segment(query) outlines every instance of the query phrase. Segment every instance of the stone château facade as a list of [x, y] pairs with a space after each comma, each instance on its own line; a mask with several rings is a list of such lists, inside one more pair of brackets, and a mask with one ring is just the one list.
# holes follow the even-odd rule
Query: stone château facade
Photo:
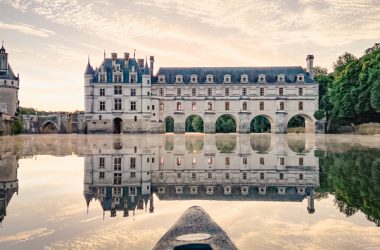
[[2, 44], [0, 51], [0, 135], [9, 134], [11, 133], [11, 128], [14, 121], [15, 121], [18, 110], [19, 101], [18, 100], [19, 80], [20, 80], [18, 75], [16, 76], [13, 71], [9, 64], [8, 59], [8, 54]]
[[190, 67], [186, 68], [170, 67], [162, 67], [154, 75], [154, 56], [150, 57], [149, 65], [142, 59], [131, 58], [129, 53], [125, 53], [124, 58], [120, 58], [113, 52], [111, 58], [105, 58], [99, 68], [94, 68], [88, 63], [84, 74], [85, 86], [85, 118], [87, 133], [158, 133], [165, 132], [167, 118], [174, 122], [174, 133], [186, 133], [185, 122], [190, 117], [198, 116], [203, 120], [205, 133], [216, 133], [216, 120], [224, 114], [234, 119], [237, 133], [249, 133], [251, 120], [260, 115], [265, 117], [270, 121], [272, 133], [286, 133], [288, 121], [293, 117], [299, 115], [305, 118], [305, 132], [319, 132], [315, 125], [314, 113], [318, 108], [318, 85], [313, 79], [313, 55], [307, 56], [307, 71], [300, 66], [294, 67]]

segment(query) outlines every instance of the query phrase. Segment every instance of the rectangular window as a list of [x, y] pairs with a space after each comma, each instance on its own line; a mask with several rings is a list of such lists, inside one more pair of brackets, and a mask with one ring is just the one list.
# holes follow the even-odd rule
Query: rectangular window
[[117, 110], [121, 110], [122, 108], [122, 102], [121, 101], [123, 100], [119, 99], [115, 99], [114, 102], [114, 109]]
[[298, 90], [298, 94], [299, 96], [303, 96], [303, 88], [299, 88]]
[[134, 122], [137, 122], [137, 116], [134, 116]]
[[280, 110], [284, 110], [284, 102], [280, 102]]
[[264, 88], [260, 88], [260, 96], [264, 96]]
[[214, 158], [210, 157], [208, 159], [208, 164], [211, 165], [213, 161], [213, 159]]
[[229, 173], [225, 173], [225, 179], [227, 179], [228, 180], [230, 176]]
[[192, 102], [192, 111], [196, 111], [196, 102]]
[[121, 171], [121, 158], [119, 157], [115, 158], [114, 159], [114, 171]]
[[177, 174], [177, 178], [181, 178], [181, 173], [179, 171]]
[[121, 95], [122, 93], [122, 86], [114, 86], [114, 94], [117, 95]]
[[196, 173], [192, 173], [192, 179], [196, 179]]
[[245, 172], [243, 172], [242, 176], [245, 181], [247, 178], [247, 173]]
[[151, 162], [154, 163], [155, 159], [156, 158], [152, 158]]
[[230, 107], [229, 103], [230, 104], [229, 102], [225, 102], [225, 109], [227, 112], [230, 108]]
[[196, 157], [192, 157], [192, 163], [194, 166], [197, 162], [197, 158]]
[[264, 102], [260, 102], [260, 110], [264, 110]]
[[114, 185], [121, 185], [122, 175], [122, 173], [114, 173]]
[[99, 92], [100, 96], [105, 96], [105, 89], [101, 88], [103, 89], [100, 89], [100, 94]]
[[299, 110], [303, 110], [303, 102], [299, 102], [298, 104], [298, 108]]
[[225, 165], [228, 165], [226, 166], [230, 165], [230, 158], [229, 157], [225, 157]]
[[299, 179], [302, 180], [303, 180], [303, 176], [304, 178], [303, 173], [300, 173], [299, 175]]
[[299, 158], [299, 165], [302, 166], [303, 166], [304, 162], [304, 160], [301, 156], [301, 158]]
[[208, 96], [212, 96], [212, 88], [208, 88]]
[[245, 96], [247, 95], [247, 90], [248, 89], [244, 88], [242, 90], [242, 95]]
[[192, 96], [196, 96], [196, 89], [194, 87], [192, 90]]
[[260, 164], [263, 165], [264, 165], [264, 158], [262, 156], [260, 159]]
[[99, 168], [104, 168], [105, 166], [105, 158], [104, 157], [100, 157], [99, 160]]
[[132, 89], [129, 91], [131, 91], [130, 95], [132, 96], [136, 96], [136, 89]]
[[165, 103], [161, 102], [159, 108], [160, 106], [160, 111], [163, 111], [164, 109], [164, 104]]
[[260, 178], [262, 181], [265, 177], [264, 173], [260, 173]]
[[225, 96], [229, 96], [230, 95], [230, 91], [229, 88], [226, 88], [225, 91]]
[[284, 174], [282, 173], [279, 174], [279, 179], [283, 180], [284, 178]]
[[130, 77], [130, 82], [132, 83], [136, 83], [136, 74], [131, 74]]
[[285, 164], [284, 161], [285, 159], [284, 158], [280, 158], [280, 165], [284, 165]]
[[105, 102], [104, 101], [100, 101], [99, 105], [99, 109], [100, 111], [104, 111], [105, 109]]
[[135, 172], [131, 172], [130, 174], [130, 178], [133, 178], [131, 179], [136, 178], [136, 173]]
[[130, 110], [135, 111], [136, 109], [136, 103], [137, 102], [133, 101], [131, 102], [130, 103]]
[[119, 75], [114, 75], [114, 82], [122, 82], [122, 75], [118, 74]]
[[100, 82], [105, 82], [105, 76], [106, 75], [102, 74], [100, 76]]
[[100, 114], [98, 118], [100, 119], [98, 120], [102, 120], [102, 116]]
[[105, 172], [99, 172], [99, 179], [104, 179], [105, 177]]
[[152, 105], [152, 110], [155, 110], [155, 105]]
[[247, 158], [245, 156], [243, 159], [243, 165], [247, 165]]
[[182, 93], [181, 89], [177, 89], [177, 96], [181, 96], [182, 94]]
[[164, 91], [163, 88], [160, 88], [159, 91], [159, 96], [163, 96], [164, 95]]
[[212, 173], [210, 172], [208, 172], [208, 177], [209, 179], [212, 178]]
[[130, 167], [131, 169], [135, 169], [136, 167], [136, 159], [137, 158], [134, 157], [130, 158]]
[[284, 92], [283, 93], [283, 88], [279, 88], [279, 96], [283, 96]]

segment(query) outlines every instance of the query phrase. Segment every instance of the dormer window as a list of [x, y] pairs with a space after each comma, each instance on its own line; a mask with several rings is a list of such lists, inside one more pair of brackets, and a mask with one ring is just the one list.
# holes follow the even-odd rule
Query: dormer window
[[106, 82], [106, 78], [104, 73], [100, 73], [102, 74], [99, 74], [99, 82]]
[[159, 75], [158, 78], [158, 83], [165, 83], [165, 75]]
[[230, 83], [231, 81], [231, 75], [227, 74], [225, 75], [224, 76], [224, 83]]
[[285, 80], [285, 75], [284, 74], [281, 74], [277, 75], [277, 81], [280, 82], [284, 82]]
[[241, 77], [240, 82], [243, 83], [248, 83], [248, 75], [246, 74], [245, 74], [241, 75]]
[[209, 83], [213, 83], [214, 79], [213, 81], [214, 78], [213, 75], [210, 74], [206, 76], [206, 82]]
[[190, 82], [193, 83], [197, 83], [198, 81], [198, 76], [194, 74], [190, 76]]
[[303, 82], [304, 80], [304, 74], [298, 74], [296, 80], [298, 82]]
[[176, 75], [175, 80], [176, 83], [183, 83], [183, 75]]
[[261, 83], [265, 83], [266, 81], [266, 75], [264, 74], [259, 74], [258, 77], [258, 82]]
[[131, 72], [135, 72], [135, 67], [136, 66], [132, 65], [131, 70]]

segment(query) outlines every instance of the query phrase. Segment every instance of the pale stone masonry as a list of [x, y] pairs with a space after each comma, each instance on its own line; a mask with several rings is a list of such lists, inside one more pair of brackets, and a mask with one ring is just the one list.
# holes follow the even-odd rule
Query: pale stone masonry
[[11, 133], [11, 129], [12, 125], [16, 118], [19, 103], [18, 98], [19, 83], [20, 79], [18, 75], [16, 76], [13, 71], [8, 61], [8, 54], [5, 49], [3, 45], [0, 49], [0, 135], [6, 135]]
[[318, 85], [313, 79], [312, 69], [314, 56], [307, 56], [307, 71], [300, 66], [284, 67], [166, 67], [160, 68], [154, 75], [154, 56], [150, 57], [150, 66], [142, 59], [130, 58], [129, 53], [125, 53], [123, 58], [118, 58], [117, 53], [112, 53], [111, 59], [105, 57], [99, 68], [94, 69], [89, 61], [84, 74], [85, 86], [85, 115], [86, 129], [88, 133], [160, 133], [166, 131], [165, 124], [166, 119], [174, 119], [174, 133], [185, 133], [185, 122], [188, 117], [195, 115], [201, 117], [204, 122], [204, 133], [215, 133], [215, 125], [218, 118], [223, 115], [227, 115], [233, 118], [236, 124], [236, 133], [250, 133], [250, 122], [260, 114], [270, 120], [272, 133], [286, 133], [288, 121], [294, 116], [299, 115], [305, 118], [306, 132], [316, 132], [314, 113], [318, 108]]

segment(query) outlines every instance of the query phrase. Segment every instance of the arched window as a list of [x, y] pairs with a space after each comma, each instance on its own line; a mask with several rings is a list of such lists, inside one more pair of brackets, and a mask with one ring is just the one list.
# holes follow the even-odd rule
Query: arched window
[[177, 110], [180, 111], [182, 109], [181, 102], [177, 102]]
[[247, 102], [243, 102], [242, 108], [243, 110], [247, 110]]
[[210, 112], [212, 109], [212, 103], [210, 102], [208, 102], [207, 107], [207, 108]]

